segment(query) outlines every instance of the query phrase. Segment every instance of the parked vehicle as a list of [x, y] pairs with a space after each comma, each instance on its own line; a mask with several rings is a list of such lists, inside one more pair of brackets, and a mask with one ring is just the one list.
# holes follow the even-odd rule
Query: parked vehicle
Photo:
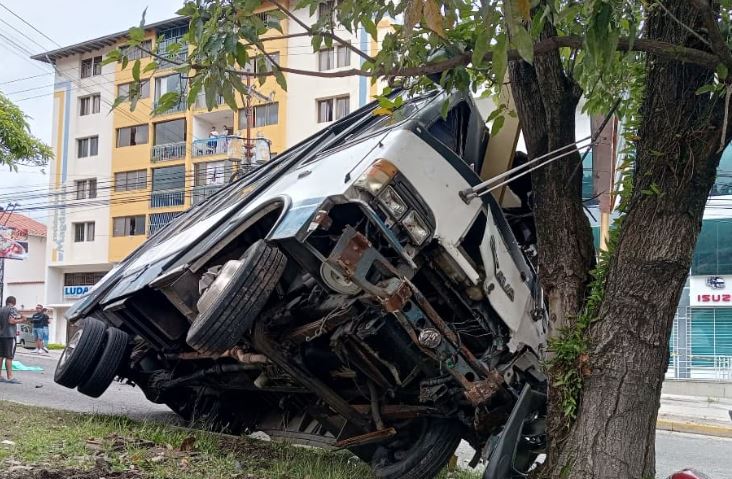
[[[544, 448], [545, 378], [540, 369], [547, 325], [546, 309], [535, 271], [524, 253], [533, 249], [530, 233], [516, 238], [513, 231], [526, 232], [526, 215], [509, 220], [491, 195], [467, 202], [458, 192], [478, 183], [489, 135], [471, 97], [460, 94], [437, 93], [407, 100], [389, 116], [375, 116], [376, 104], [370, 104], [328, 127], [188, 211], [130, 255], [67, 313], [68, 319], [81, 325], [65, 350], [55, 373], [56, 382], [92, 396], [100, 396], [116, 375], [138, 385], [152, 402], [164, 403], [195, 423], [234, 432], [256, 430], [306, 444], [346, 448], [371, 465], [377, 478], [431, 478], [441, 470], [464, 438], [489, 460], [486, 478], [520, 477]], [[450, 105], [444, 118], [441, 112], [445, 100]]]
[[22, 323], [17, 325], [16, 332], [16, 344], [22, 347], [31, 349], [35, 348], [35, 337], [33, 333], [31, 325]]

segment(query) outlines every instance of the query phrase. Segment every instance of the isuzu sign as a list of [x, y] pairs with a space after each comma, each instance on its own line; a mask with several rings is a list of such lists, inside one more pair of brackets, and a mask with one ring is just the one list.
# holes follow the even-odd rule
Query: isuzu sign
[[75, 299], [80, 298], [87, 294], [91, 290], [92, 286], [86, 285], [74, 285], [70, 286], [63, 286], [63, 297], [67, 299]]
[[732, 306], [732, 287], [728, 288], [727, 285], [732, 280], [732, 276], [713, 276], [692, 276], [690, 279], [690, 306]]

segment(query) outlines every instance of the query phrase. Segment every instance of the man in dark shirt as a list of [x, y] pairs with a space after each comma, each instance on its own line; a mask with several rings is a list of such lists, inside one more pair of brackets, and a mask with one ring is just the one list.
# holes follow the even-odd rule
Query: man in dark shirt
[[16, 342], [16, 325], [23, 322], [23, 317], [17, 311], [15, 307], [16, 303], [15, 297], [9, 296], [6, 300], [5, 307], [0, 308], [0, 367], [4, 361], [7, 377], [7, 382], [0, 375], [0, 382], [19, 383], [14, 377], [12, 370], [12, 361], [14, 357]]
[[31, 316], [30, 320], [32, 324], [32, 328], [36, 343], [36, 348], [32, 353], [39, 353], [44, 352], [48, 355], [48, 351], [47, 347], [49, 334], [48, 329], [49, 321], [49, 317], [46, 313], [46, 309], [39, 303], [36, 307], [36, 312]]

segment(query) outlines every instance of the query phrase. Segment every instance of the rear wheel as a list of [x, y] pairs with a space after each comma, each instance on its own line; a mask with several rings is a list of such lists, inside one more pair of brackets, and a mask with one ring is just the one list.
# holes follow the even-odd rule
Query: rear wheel
[[372, 469], [376, 477], [380, 479], [426, 479], [436, 477], [447, 464], [457, 448], [462, 436], [462, 426], [454, 420], [431, 418], [414, 420], [404, 426], [396, 427], [399, 433], [396, 437], [384, 445], [380, 445], [374, 450], [370, 460]]
[[207, 354], [221, 353], [235, 346], [250, 327], [263, 308], [278, 282], [285, 268], [286, 258], [279, 249], [261, 240], [251, 245], [239, 261], [227, 262], [219, 276], [201, 298], [199, 305], [204, 302], [207, 306], [192, 323], [187, 336], [187, 343], [199, 352]]
[[85, 318], [66, 346], [58, 362], [54, 375], [54, 381], [59, 384], [68, 388], [73, 388], [77, 386], [94, 366], [102, 351], [106, 328], [104, 323], [93, 318]]
[[102, 353], [94, 368], [88, 376], [78, 387], [78, 391], [88, 396], [96, 398], [102, 395], [111, 384], [125, 358], [128, 346], [129, 336], [124, 332], [116, 328], [110, 328], [106, 330], [106, 339]]

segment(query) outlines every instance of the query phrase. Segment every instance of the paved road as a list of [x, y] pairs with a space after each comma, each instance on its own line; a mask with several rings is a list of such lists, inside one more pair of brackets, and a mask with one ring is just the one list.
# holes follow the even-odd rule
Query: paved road
[[[44, 372], [16, 372], [17, 377], [23, 382], [19, 385], [0, 384], [0, 400], [8, 400], [21, 403], [82, 412], [92, 412], [123, 415], [138, 419], [148, 419], [169, 422], [176, 422], [176, 417], [167, 407], [154, 404], [146, 400], [139, 389], [116, 383], [99, 399], [89, 398], [75, 391], [56, 385], [53, 381], [53, 373], [58, 356], [58, 352], [52, 352], [52, 356], [41, 356], [20, 352], [16, 358], [25, 364], [44, 367]], [[657, 478], [665, 478], [672, 472], [688, 467], [693, 467], [707, 474], [713, 479], [732, 479], [732, 439], [728, 439], [663, 431], [657, 431]], [[472, 458], [472, 450], [467, 444], [463, 444], [458, 452], [460, 463], [464, 465]]]

